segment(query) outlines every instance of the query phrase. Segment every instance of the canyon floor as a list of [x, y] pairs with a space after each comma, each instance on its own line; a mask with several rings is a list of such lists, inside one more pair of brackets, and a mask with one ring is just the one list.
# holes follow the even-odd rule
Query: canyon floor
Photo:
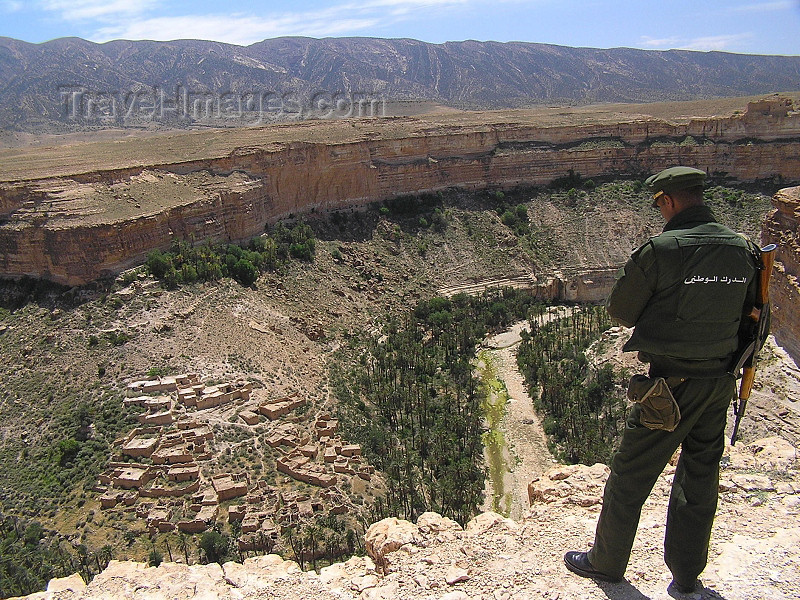
[[357, 557], [314, 571], [301, 571], [297, 564], [274, 555], [245, 559], [244, 564], [232, 563], [188, 566], [171, 562], [148, 568], [144, 564], [114, 561], [87, 586], [78, 576], [52, 581], [47, 591], [28, 596], [29, 600], [126, 600], [134, 598], [204, 600], [273, 598], [283, 600], [534, 600], [583, 600], [587, 599], [642, 600], [788, 600], [799, 597], [800, 583], [797, 573], [800, 566], [800, 476], [796, 449], [783, 439], [773, 437], [727, 448], [723, 461], [720, 500], [706, 571], [702, 574], [703, 592], [682, 595], [669, 592], [670, 575], [661, 558], [666, 507], [674, 467], [668, 466], [645, 505], [625, 579], [616, 585], [580, 578], [566, 571], [561, 558], [566, 551], [587, 549], [591, 545], [607, 468], [601, 465], [556, 466], [532, 484], [535, 501], [519, 520], [510, 520], [490, 511], [480, 514], [462, 529], [458, 524], [429, 512], [419, 517], [416, 524], [389, 518], [372, 525], [365, 535], [369, 557]]
[[[565, 551], [587, 549], [591, 544], [607, 470], [606, 466], [558, 466], [548, 451], [538, 418], [522, 385], [513, 354], [524, 322], [485, 341], [495, 360], [497, 375], [510, 393], [502, 428], [515, 461], [505, 483], [512, 488], [511, 520], [491, 512], [482, 513], [462, 529], [458, 524], [428, 512], [414, 524], [390, 518], [372, 525], [365, 534], [369, 554], [313, 571], [302, 571], [297, 564], [274, 555], [250, 558], [246, 562], [189, 566], [169, 562], [155, 568], [138, 563], [114, 561], [87, 586], [78, 576], [52, 581], [47, 591], [29, 596], [29, 600], [127, 600], [145, 595], [153, 600], [180, 598], [195, 600], [236, 598], [392, 600], [575, 600], [582, 599], [641, 600], [711, 600], [788, 600], [800, 594], [800, 525], [800, 463], [797, 452], [798, 399], [800, 395], [800, 369], [771, 338], [764, 350], [757, 387], [743, 433], [749, 441], [726, 447], [721, 478], [720, 501], [702, 593], [681, 596], [668, 593], [670, 575], [661, 557], [666, 507], [674, 466], [668, 466], [645, 505], [626, 578], [619, 584], [599, 583], [567, 573], [561, 558]], [[612, 361], [637, 369], [635, 355], [619, 352], [630, 331], [614, 327], [587, 353], [596, 364]], [[769, 436], [764, 427], [780, 434]], [[528, 503], [529, 485], [534, 504]]]

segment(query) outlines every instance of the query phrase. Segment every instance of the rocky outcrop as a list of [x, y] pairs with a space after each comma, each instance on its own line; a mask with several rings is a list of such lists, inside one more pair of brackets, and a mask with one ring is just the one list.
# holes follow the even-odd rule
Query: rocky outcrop
[[[76, 576], [51, 581], [47, 591], [28, 596], [29, 600], [133, 600], [137, 598], [203, 600], [223, 599], [394, 600], [440, 599], [445, 600], [543, 598], [570, 600], [618, 598], [667, 598], [666, 588], [671, 578], [661, 559], [666, 504], [675, 466], [667, 466], [645, 505], [625, 583], [608, 586], [570, 575], [561, 562], [564, 551], [586, 549], [592, 539], [607, 470], [606, 466], [554, 467], [535, 484], [533, 506], [519, 523], [492, 512], [480, 514], [464, 527], [435, 513], [421, 514], [415, 523], [393, 517], [371, 525], [364, 537], [369, 556], [352, 558], [315, 571], [303, 572], [296, 563], [271, 555], [248, 558], [242, 563], [199, 565], [164, 563], [155, 568], [138, 563], [114, 561], [87, 585]], [[796, 526], [800, 507], [800, 483], [796, 449], [783, 439], [773, 437], [728, 449], [720, 484], [721, 499], [703, 583], [728, 600], [775, 599], [796, 598], [797, 580], [794, 567], [800, 560], [800, 527]]]
[[429, 193], [456, 186], [468, 190], [546, 184], [574, 172], [586, 177], [648, 173], [678, 163], [693, 165], [714, 174], [746, 181], [777, 179], [792, 181], [800, 179], [800, 114], [778, 99], [752, 104], [745, 114], [675, 123], [645, 117], [554, 125], [541, 122], [526, 112], [478, 113], [450, 123], [420, 119], [376, 119], [313, 123], [210, 134], [185, 134], [167, 144], [160, 138], [116, 148], [113, 157], [104, 157], [105, 146], [87, 146], [82, 154], [74, 149], [65, 165], [58, 148], [35, 157], [23, 153], [0, 169], [0, 277], [31, 275], [70, 285], [81, 284], [139, 263], [153, 248], [167, 248], [173, 240], [235, 242], [262, 233], [264, 226], [291, 215], [337, 211], [407, 194]]
[[780, 190], [773, 198], [774, 209], [765, 221], [762, 236], [764, 243], [777, 243], [776, 261], [770, 288], [770, 297], [772, 305], [772, 330], [778, 343], [793, 357], [796, 362], [800, 363], [800, 300], [800, 186]]

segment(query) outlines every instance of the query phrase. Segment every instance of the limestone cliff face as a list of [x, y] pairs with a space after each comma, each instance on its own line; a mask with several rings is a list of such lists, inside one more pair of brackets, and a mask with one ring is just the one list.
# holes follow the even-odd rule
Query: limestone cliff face
[[[246, 239], [263, 231], [264, 226], [293, 214], [336, 211], [405, 194], [415, 194], [457, 187], [468, 189], [546, 184], [573, 171], [584, 177], [652, 172], [680, 162], [745, 181], [773, 178], [800, 181], [800, 114], [768, 100], [764, 105], [753, 103], [744, 115], [715, 119], [690, 120], [682, 124], [646, 119], [621, 122], [544, 126], [483, 114], [471, 121], [439, 126], [423, 120], [380, 120], [297, 125], [295, 141], [291, 129], [254, 129], [248, 138], [239, 131], [217, 135], [239, 136], [234, 150], [206, 158], [83, 171], [83, 167], [58, 166], [59, 177], [8, 180], [0, 185], [0, 277], [31, 275], [70, 285], [82, 284], [140, 262], [149, 250], [168, 247], [173, 239], [231, 241]], [[316, 130], [327, 132], [316, 141]]]
[[779, 344], [784, 347], [796, 361], [800, 361], [800, 313], [797, 309], [800, 303], [800, 186], [780, 190], [773, 198], [774, 209], [765, 222], [762, 236], [765, 243], [774, 243], [778, 245], [774, 272], [770, 287], [770, 297], [772, 305], [772, 329]]

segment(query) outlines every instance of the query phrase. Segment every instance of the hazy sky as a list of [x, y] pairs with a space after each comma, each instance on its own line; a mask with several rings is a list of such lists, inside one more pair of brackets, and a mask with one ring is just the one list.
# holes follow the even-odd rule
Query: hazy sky
[[168, 40], [185, 38], [206, 39], [245, 45], [267, 38], [282, 36], [337, 37], [352, 36], [412, 38], [435, 43], [466, 40], [524, 41], [599, 48], [628, 47], [647, 49], [669, 49], [716, 50], [740, 53], [800, 55], [800, 0], [677, 0], [600, 1], [585, 0], [368, 0], [228, 2], [197, 0], [0, 0], [0, 35], [37, 43], [60, 37], [75, 36], [98, 42], [120, 39]]

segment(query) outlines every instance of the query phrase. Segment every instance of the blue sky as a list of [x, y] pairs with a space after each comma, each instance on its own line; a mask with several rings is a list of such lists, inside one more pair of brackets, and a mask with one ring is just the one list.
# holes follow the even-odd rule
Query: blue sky
[[203, 0], [0, 0], [0, 35], [37, 43], [60, 37], [75, 36], [98, 42], [120, 39], [168, 40], [185, 38], [206, 39], [245, 45], [267, 38], [292, 35], [316, 37], [358, 36], [418, 39], [435, 43], [464, 40], [525, 41], [598, 48], [629, 47], [648, 49], [678, 48], [704, 51], [715, 50], [740, 53], [800, 55], [800, 0], [659, 1], [529, 0], [345, 0], [293, 2], [282, 0], [231, 3]]

